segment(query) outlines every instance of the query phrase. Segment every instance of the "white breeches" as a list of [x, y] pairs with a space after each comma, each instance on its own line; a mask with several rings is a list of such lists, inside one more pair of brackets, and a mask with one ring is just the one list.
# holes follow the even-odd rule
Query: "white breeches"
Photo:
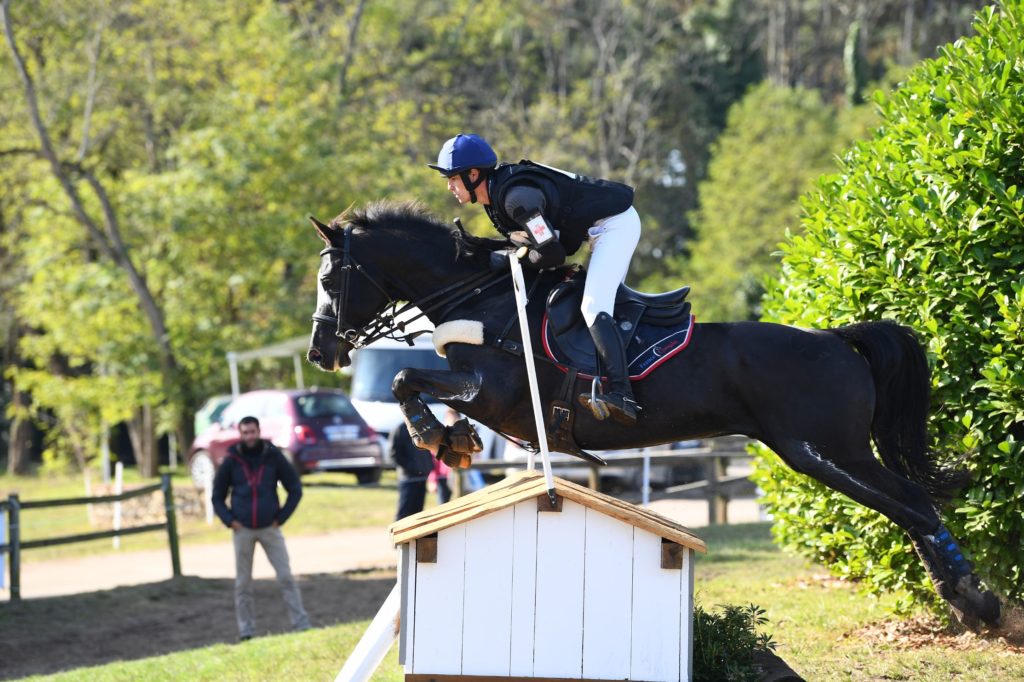
[[613, 316], [615, 296], [619, 285], [624, 281], [631, 259], [639, 240], [641, 228], [641, 222], [635, 209], [631, 207], [622, 213], [600, 220], [588, 230], [589, 242], [591, 252], [581, 309], [582, 314], [588, 326], [593, 325], [599, 313], [605, 312]]

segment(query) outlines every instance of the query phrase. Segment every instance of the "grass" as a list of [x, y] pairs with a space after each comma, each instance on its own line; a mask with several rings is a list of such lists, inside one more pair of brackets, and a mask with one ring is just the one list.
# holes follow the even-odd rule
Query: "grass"
[[[393, 471], [385, 471], [378, 486], [357, 486], [353, 475], [336, 473], [315, 473], [303, 477], [303, 499], [288, 525], [289, 535], [312, 535], [328, 533], [342, 528], [383, 527], [392, 521], [397, 503], [396, 479]], [[26, 541], [105, 530], [90, 524], [86, 505], [24, 510], [21, 515], [21, 539]], [[4, 476], [0, 478], [0, 499], [6, 499], [10, 493], [17, 493], [22, 501], [81, 497], [86, 495], [82, 476]], [[22, 563], [113, 552], [112, 540], [95, 541], [28, 550], [22, 554]], [[177, 518], [180, 543], [185, 544], [224, 542], [226, 537], [223, 525], [216, 518], [213, 525], [207, 525], [205, 519], [181, 517]], [[152, 532], [121, 538], [122, 552], [167, 547], [166, 533]], [[133, 468], [125, 471], [125, 487], [153, 482], [140, 479]], [[172, 477], [172, 486], [179, 487], [192, 485], [183, 469]], [[428, 507], [433, 503], [433, 496], [428, 496]]]
[[[772, 547], [766, 523], [699, 529], [709, 546], [709, 554], [698, 558], [696, 580], [697, 600], [708, 609], [717, 604], [758, 604], [766, 610], [778, 654], [807, 680], [904, 680], [949, 679], [982, 681], [1024, 679], [1024, 656], [993, 640], [979, 640], [968, 650], [954, 651], [939, 640], [912, 650], [902, 649], [895, 643], [861, 636], [860, 629], [868, 623], [889, 618], [888, 608], [896, 597], [874, 600], [859, 594], [854, 586], [829, 578], [825, 573]], [[369, 623], [360, 621], [303, 633], [260, 638], [241, 645], [217, 645], [164, 656], [77, 670], [67, 673], [30, 679], [108, 681], [123, 680], [256, 680], [275, 679], [332, 680]], [[394, 647], [373, 679], [379, 682], [397, 682], [403, 679]]]

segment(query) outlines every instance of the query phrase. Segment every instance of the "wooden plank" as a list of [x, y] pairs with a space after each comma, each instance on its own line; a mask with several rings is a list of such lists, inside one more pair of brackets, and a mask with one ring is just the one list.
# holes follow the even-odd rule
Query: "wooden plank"
[[[509, 682], [513, 678], [503, 677], [497, 677], [486, 675], [406, 675], [406, 682]], [[598, 679], [582, 679], [578, 677], [531, 677], [529, 682], [608, 682], [606, 678]], [[518, 681], [523, 678], [514, 678]]]
[[24, 550], [38, 548], [70, 544], [100, 539], [130, 535], [167, 529], [168, 523], [159, 523], [114, 530], [102, 531], [30, 541], [24, 541], [20, 543], [20, 549]]
[[512, 577], [512, 606], [509, 643], [510, 655], [510, 675], [531, 676], [533, 672], [537, 563], [536, 558], [537, 524], [538, 513], [536, 504], [531, 501], [523, 501], [513, 507], [514, 516], [512, 540], [513, 546]]
[[694, 563], [695, 555], [693, 549], [686, 549], [683, 554], [683, 585], [680, 608], [681, 617], [680, 660], [681, 679], [686, 682], [692, 679], [693, 675], [693, 605], [695, 568]]
[[465, 595], [462, 640], [462, 675], [489, 675], [508, 676], [510, 669], [510, 643], [512, 612], [514, 508], [507, 508], [466, 524]]
[[463, 630], [463, 592], [465, 573], [465, 525], [443, 530], [438, 534], [438, 563], [416, 563], [417, 583], [414, 614], [415, 624], [415, 637], [413, 643], [413, 672], [419, 674], [460, 674], [462, 654], [460, 634]]
[[109, 503], [126, 500], [160, 491], [163, 484], [158, 483], [118, 494], [92, 497], [70, 498], [28, 501], [19, 501], [21, 510], [92, 504]]
[[534, 676], [580, 678], [582, 674], [585, 514], [584, 506], [565, 500], [561, 513], [537, 514], [537, 578], [534, 659]]
[[[395, 523], [390, 528], [393, 542], [397, 544], [437, 532], [441, 529], [472, 520], [532, 497], [546, 494], [546, 485], [542, 476], [537, 472], [526, 471], [514, 475], [511, 484], [503, 482], [476, 492], [462, 500], [472, 499], [472, 503], [461, 502], [456, 506], [442, 505], [438, 512], [422, 513]], [[595, 509], [620, 520], [701, 552], [706, 552], [706, 543], [687, 528], [661, 515], [559, 478], [555, 478], [557, 493], [579, 504]]]
[[409, 598], [412, 582], [410, 576], [410, 556], [413, 555], [411, 544], [416, 543], [407, 543], [400, 546], [398, 569], [398, 583], [401, 595], [399, 617], [400, 628], [399, 633], [399, 651], [398, 656], [399, 664], [405, 666], [408, 647], [408, 639], [412, 629], [409, 621], [411, 614], [410, 608], [411, 604]]
[[680, 680], [680, 651], [681, 615], [678, 608], [683, 582], [683, 571], [660, 568], [661, 537], [636, 527], [634, 534], [633, 565], [633, 600], [630, 669], [629, 679], [651, 682], [671, 682]]
[[683, 554], [690, 548], [685, 548], [681, 545], [666, 539], [662, 538], [661, 546], [662, 550], [661, 557], [661, 568], [666, 569], [683, 569]]
[[614, 679], [628, 679], [630, 670], [630, 640], [632, 613], [632, 556], [634, 527], [588, 508], [585, 513], [585, 584], [583, 630], [583, 677]]
[[419, 563], [437, 563], [437, 534], [431, 535], [419, 538], [416, 542], [416, 561]]

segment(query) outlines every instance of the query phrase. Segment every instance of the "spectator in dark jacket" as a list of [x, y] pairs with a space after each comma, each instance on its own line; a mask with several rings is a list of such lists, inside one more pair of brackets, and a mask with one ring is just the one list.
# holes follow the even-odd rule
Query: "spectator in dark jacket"
[[399, 497], [396, 521], [421, 511], [424, 507], [428, 477], [434, 465], [433, 455], [427, 450], [418, 448], [413, 442], [404, 424], [399, 424], [391, 432], [388, 442], [388, 452], [397, 468]]
[[[261, 439], [258, 419], [250, 416], [239, 420], [241, 442], [231, 447], [217, 470], [212, 491], [212, 500], [215, 511], [224, 524], [232, 529], [236, 562], [235, 601], [240, 640], [249, 640], [255, 633], [255, 619], [252, 583], [252, 566], [256, 542], [261, 545], [274, 569], [294, 629], [300, 631], [310, 628], [310, 621], [303, 607], [300, 591], [292, 575], [284, 539], [280, 529], [295, 510], [302, 495], [301, 485], [297, 473], [279, 449], [268, 441]], [[281, 508], [277, 494], [279, 480], [287, 492], [286, 504]], [[230, 488], [231, 506], [225, 505]]]

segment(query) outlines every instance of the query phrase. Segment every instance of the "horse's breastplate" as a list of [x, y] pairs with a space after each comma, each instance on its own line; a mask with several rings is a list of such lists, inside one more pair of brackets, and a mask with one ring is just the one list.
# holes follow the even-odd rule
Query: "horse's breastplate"
[[[689, 287], [665, 294], [651, 295], [641, 293], [620, 285], [616, 298], [614, 318], [626, 349], [628, 370], [633, 380], [641, 380], [663, 362], [683, 349], [689, 342], [693, 327], [693, 319], [690, 303], [685, 300]], [[583, 377], [594, 376], [598, 371], [597, 357], [593, 341], [580, 311], [586, 273], [581, 273], [555, 287], [548, 296], [543, 326], [542, 340], [546, 354], [557, 363], [577, 368]]]

